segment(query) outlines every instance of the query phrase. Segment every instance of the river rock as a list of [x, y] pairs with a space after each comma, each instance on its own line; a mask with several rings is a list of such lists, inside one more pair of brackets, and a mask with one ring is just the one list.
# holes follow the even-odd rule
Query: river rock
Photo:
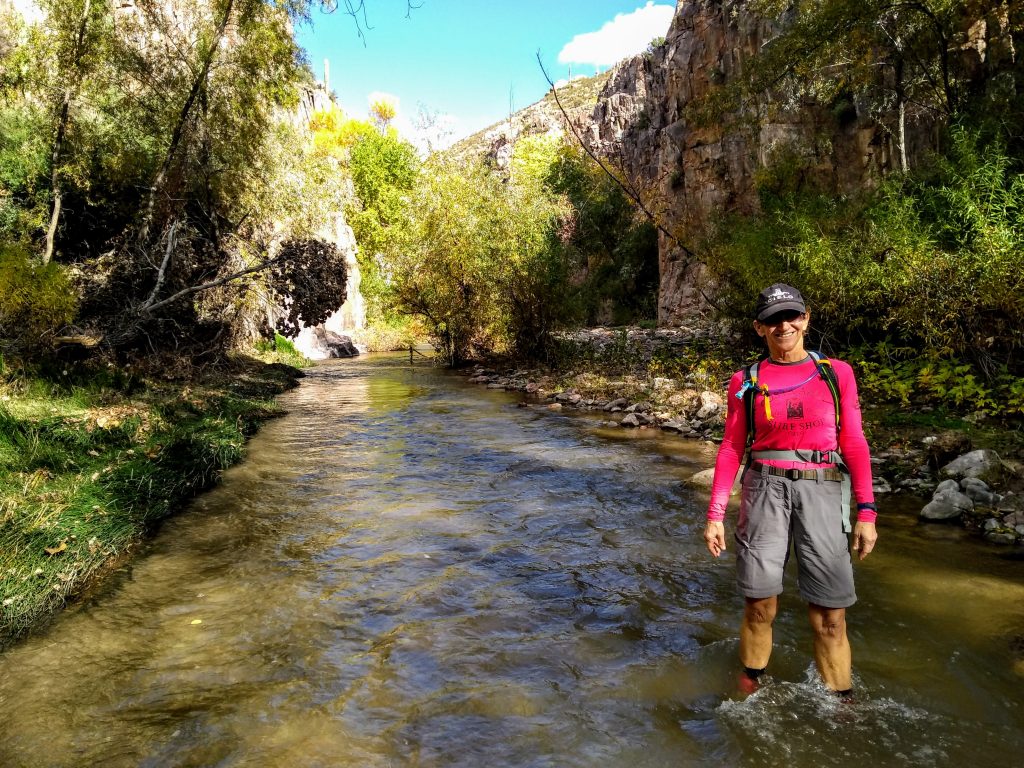
[[316, 332], [317, 337], [328, 350], [328, 358], [346, 358], [358, 356], [359, 352], [353, 343], [350, 337], [341, 335], [331, 331], [317, 327]]
[[610, 401], [604, 406], [604, 411], [613, 411], [617, 409], [621, 410], [627, 406], [628, 402], [626, 398], [618, 398]]
[[999, 500], [999, 496], [991, 491], [988, 485], [978, 478], [969, 477], [964, 479], [959, 483], [963, 493], [973, 500], [977, 504], [988, 507], [995, 507]]
[[682, 433], [684, 430], [689, 432], [689, 427], [675, 420], [667, 420], [660, 424], [662, 430], [678, 433]]
[[984, 535], [985, 539], [992, 543], [1007, 545], [1016, 543], [1017, 536], [1015, 532], [1013, 532], [1002, 530], [993, 530], [985, 533]]
[[703, 391], [699, 393], [700, 406], [695, 415], [696, 419], [706, 420], [716, 415], [724, 406], [724, 402], [721, 396], [715, 392], [707, 391]]
[[[685, 479], [684, 484], [692, 488], [708, 491], [712, 488], [714, 476], [714, 468], [702, 470]], [[734, 482], [730, 495], [734, 496], [739, 493], [740, 487], [740, 473], [738, 473], [736, 482]]]
[[939, 470], [940, 476], [953, 478], [959, 480], [969, 477], [980, 478], [990, 485], [997, 484], [1003, 477], [1003, 466], [997, 453], [988, 449], [979, 449], [963, 455], [948, 463]]
[[920, 517], [926, 520], [952, 520], [960, 517], [964, 512], [973, 510], [974, 504], [970, 498], [956, 490], [949, 489], [936, 492], [932, 499], [920, 512]]
[[1002, 523], [1008, 527], [1016, 527], [1020, 525], [1024, 525], [1024, 513], [1014, 512], [1013, 513], [1007, 514], [1002, 517]]
[[985, 492], [991, 491], [990, 486], [984, 481], [976, 477], [966, 477], [959, 481], [959, 485], [966, 493], [969, 488]]
[[1024, 495], [1016, 494], [1011, 491], [1002, 496], [997, 506], [997, 510], [1001, 513], [1019, 513], [1024, 514]]
[[936, 486], [935, 491], [936, 494], [949, 491], [960, 491], [960, 485], [957, 480], [947, 479], [942, 481]]
[[637, 413], [630, 413], [622, 419], [619, 424], [624, 427], [631, 427], [635, 428], [640, 426], [641, 423]]

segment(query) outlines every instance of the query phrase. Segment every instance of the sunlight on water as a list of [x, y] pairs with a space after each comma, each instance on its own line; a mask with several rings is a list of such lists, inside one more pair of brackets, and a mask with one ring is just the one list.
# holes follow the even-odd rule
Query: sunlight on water
[[607, 431], [594, 419], [514, 406], [518, 396], [471, 387], [459, 377], [378, 357], [325, 364], [282, 400], [290, 412], [252, 439], [247, 460], [162, 530], [145, 552], [87, 604], [67, 612], [51, 628], [0, 656], [0, 766], [29, 766], [504, 766], [816, 766], [849, 762], [890, 766], [1010, 765], [1024, 744], [1019, 648], [1024, 630], [1024, 564], [976, 541], [920, 527], [899, 512], [883, 522], [881, 548], [857, 570], [860, 602], [850, 613], [858, 697], [844, 706], [821, 687], [811, 665], [806, 613], [787, 582], [768, 683], [747, 699], [737, 692], [736, 631], [740, 603], [734, 592], [731, 554], [713, 562], [701, 545], [704, 500], [679, 481], [713, 460], [713, 448], [653, 433]]

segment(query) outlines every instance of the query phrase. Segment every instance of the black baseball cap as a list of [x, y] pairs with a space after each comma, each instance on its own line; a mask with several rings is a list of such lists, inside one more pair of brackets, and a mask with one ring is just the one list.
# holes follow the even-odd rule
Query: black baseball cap
[[806, 311], [805, 303], [800, 291], [789, 285], [781, 283], [776, 283], [761, 291], [756, 304], [755, 317], [760, 322], [771, 316], [780, 312], [795, 311], [802, 313]]

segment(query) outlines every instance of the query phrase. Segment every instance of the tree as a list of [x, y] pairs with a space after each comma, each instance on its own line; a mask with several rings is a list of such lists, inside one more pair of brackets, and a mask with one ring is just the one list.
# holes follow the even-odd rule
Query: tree
[[401, 236], [389, 242], [386, 257], [394, 285], [395, 304], [399, 311], [423, 317], [429, 324], [442, 357], [451, 365], [458, 365], [481, 351], [503, 349], [530, 352], [553, 327], [561, 305], [547, 289], [566, 285], [556, 263], [561, 254], [553, 247], [564, 205], [537, 189], [506, 184], [479, 165], [461, 165], [436, 157], [427, 162], [405, 206], [410, 225], [399, 230]]
[[587, 155], [574, 143], [560, 146], [544, 177], [544, 183], [553, 193], [565, 196], [572, 207], [573, 215], [562, 244], [574, 275], [574, 302], [579, 306], [584, 322], [631, 322], [656, 318], [656, 299], [659, 279], [657, 233], [653, 224], [639, 212], [621, 188]]
[[742, 113], [753, 104], [761, 111], [781, 108], [786, 101], [777, 97], [786, 92], [830, 106], [841, 120], [844, 113], [870, 115], [893, 135], [900, 171], [908, 171], [907, 121], [946, 124], [979, 96], [978, 87], [994, 73], [977, 63], [966, 38], [973, 23], [981, 19], [997, 27], [986, 41], [988, 61], [998, 62], [1000, 46], [1009, 46], [1010, 30], [997, 28], [1010, 23], [1012, 3], [1002, 0], [806, 0], [792, 4], [779, 0], [757, 0], [750, 10], [777, 19], [778, 31], [745, 65], [741, 78], [719, 90], [711, 99], [690, 111], [695, 114], [716, 102], [704, 118], [717, 120], [728, 109]]
[[386, 268], [380, 261], [379, 255], [389, 250], [390, 243], [401, 236], [400, 230], [407, 225], [406, 199], [415, 185], [419, 169], [419, 161], [413, 146], [399, 138], [393, 128], [381, 133], [374, 131], [361, 134], [350, 150], [349, 168], [356, 196], [346, 208], [346, 216], [358, 242], [363, 291], [371, 319], [378, 319], [387, 316], [391, 289]]

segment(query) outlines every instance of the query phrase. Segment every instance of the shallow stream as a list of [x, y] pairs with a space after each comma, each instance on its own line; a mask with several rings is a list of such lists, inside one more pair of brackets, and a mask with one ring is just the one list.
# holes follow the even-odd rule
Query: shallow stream
[[282, 400], [290, 414], [268, 424], [250, 443], [248, 458], [161, 530], [140, 556], [88, 602], [68, 611], [45, 631], [0, 655], [0, 766], [465, 766], [469, 768], [664, 766], [1002, 766], [1018, 764], [1024, 745], [1024, 559], [945, 526], [922, 527], [912, 513], [883, 504], [879, 547], [857, 570], [860, 601], [849, 613], [858, 700], [841, 706], [815, 682], [805, 611], [790, 581], [782, 603], [768, 685], [746, 699], [737, 692], [736, 626], [741, 604], [734, 592], [732, 550], [718, 562], [706, 555], [701, 538], [705, 499], [681, 486], [681, 478], [712, 463], [714, 448], [644, 430], [603, 430], [596, 419], [515, 406], [521, 396], [475, 387], [458, 377], [387, 355], [322, 365]]

